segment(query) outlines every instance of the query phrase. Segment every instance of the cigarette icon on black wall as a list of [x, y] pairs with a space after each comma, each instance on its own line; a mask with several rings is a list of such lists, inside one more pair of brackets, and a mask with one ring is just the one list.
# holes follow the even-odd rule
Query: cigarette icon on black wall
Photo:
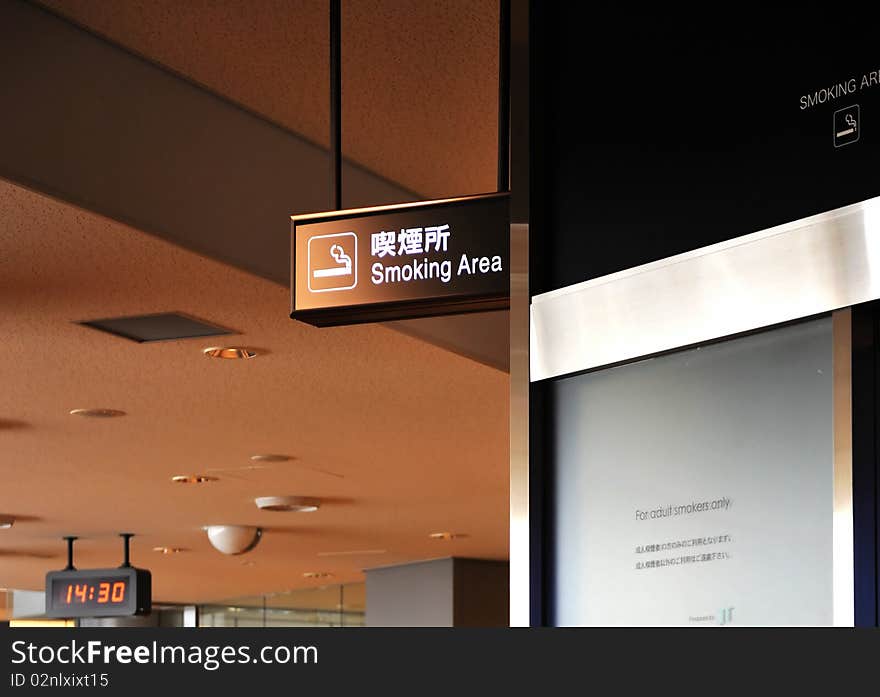
[[853, 105], [834, 112], [833, 119], [833, 126], [834, 146], [839, 147], [859, 141], [860, 131], [860, 109], [859, 105]]
[[845, 124], [850, 127], [836, 133], [837, 138], [851, 134], [856, 132], [857, 128], [857, 123], [852, 115], [853, 114], [846, 114], [844, 118]]

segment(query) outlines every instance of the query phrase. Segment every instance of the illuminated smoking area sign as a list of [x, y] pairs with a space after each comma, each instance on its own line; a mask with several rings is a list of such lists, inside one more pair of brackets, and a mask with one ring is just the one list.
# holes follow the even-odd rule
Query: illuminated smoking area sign
[[292, 220], [292, 318], [317, 326], [329, 326], [509, 308], [509, 228], [508, 193], [499, 193], [444, 200], [295, 216]]

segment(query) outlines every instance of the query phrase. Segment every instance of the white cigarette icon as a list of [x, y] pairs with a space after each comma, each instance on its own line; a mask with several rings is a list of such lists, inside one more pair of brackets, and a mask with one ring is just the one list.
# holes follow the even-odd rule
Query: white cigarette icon
[[836, 133], [836, 137], [840, 137], [848, 135], [854, 133], [857, 129], [857, 123], [852, 114], [846, 114], [844, 119], [849, 128], [843, 130]]
[[339, 292], [356, 288], [358, 281], [358, 241], [356, 233], [352, 231], [310, 236], [307, 247], [307, 285], [309, 293]]
[[343, 248], [339, 243], [334, 243], [330, 248], [330, 254], [340, 266], [321, 269], [314, 269], [313, 274], [314, 278], [322, 278], [352, 275], [352, 264], [351, 257], [345, 253]]

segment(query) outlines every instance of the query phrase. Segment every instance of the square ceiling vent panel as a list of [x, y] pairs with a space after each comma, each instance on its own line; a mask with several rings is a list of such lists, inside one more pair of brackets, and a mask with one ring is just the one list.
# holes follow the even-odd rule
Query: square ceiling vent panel
[[161, 313], [148, 315], [121, 317], [84, 321], [79, 324], [96, 329], [140, 343], [214, 336], [233, 334], [232, 330], [205, 322], [179, 313]]

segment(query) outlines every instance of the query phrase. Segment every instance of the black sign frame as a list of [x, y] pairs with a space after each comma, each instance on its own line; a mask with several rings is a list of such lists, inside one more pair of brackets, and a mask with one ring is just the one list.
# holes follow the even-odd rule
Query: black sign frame
[[[425, 201], [291, 216], [291, 318], [319, 327], [324, 327], [440, 316], [444, 315], [506, 310], [510, 307], [509, 192], [499, 192], [431, 201]], [[316, 223], [366, 219], [403, 213], [415, 213], [449, 209], [464, 210], [471, 206], [475, 208], [490, 206], [504, 207], [505, 213], [504, 225], [507, 242], [504, 258], [504, 290], [497, 289], [491, 292], [465, 292], [413, 299], [305, 309], [297, 309], [297, 279], [296, 272], [298, 228]]]

